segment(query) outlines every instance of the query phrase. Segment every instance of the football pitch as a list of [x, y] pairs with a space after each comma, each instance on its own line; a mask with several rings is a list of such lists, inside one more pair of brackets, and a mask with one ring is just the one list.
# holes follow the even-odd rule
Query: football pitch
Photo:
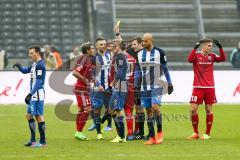
[[[47, 148], [28, 148], [23, 146], [24, 143], [29, 140], [29, 133], [27, 121], [25, 119], [26, 107], [23, 105], [1, 105], [0, 108], [0, 160], [11, 159], [52, 159], [63, 160], [74, 159], [78, 160], [99, 159], [108, 160], [147, 159], [151, 160], [156, 159], [186, 160], [205, 159], [209, 160], [234, 159], [240, 159], [240, 130], [239, 126], [240, 120], [240, 105], [215, 105], [214, 110], [214, 122], [211, 137], [213, 138], [205, 141], [201, 140], [188, 140], [185, 138], [192, 134], [191, 122], [189, 120], [189, 108], [188, 104], [176, 105], [164, 105], [162, 106], [163, 115], [164, 142], [162, 144], [149, 146], [144, 145], [144, 141], [128, 141], [124, 143], [111, 144], [109, 141], [113, 139], [116, 134], [115, 130], [106, 132], [103, 133], [104, 140], [100, 141], [96, 141], [96, 132], [94, 131], [90, 132], [86, 129], [91, 125], [92, 121], [90, 119], [84, 129], [84, 133], [88, 136], [89, 141], [81, 141], [74, 138], [75, 128], [75, 121], [64, 121], [59, 119], [55, 113], [55, 108], [52, 104], [45, 107], [45, 116], [47, 128]], [[199, 129], [202, 134], [205, 130], [205, 115], [204, 108], [202, 105], [199, 111], [200, 119]], [[76, 106], [71, 106], [71, 113], [76, 113]], [[145, 122], [145, 133], [147, 133], [147, 126]]]

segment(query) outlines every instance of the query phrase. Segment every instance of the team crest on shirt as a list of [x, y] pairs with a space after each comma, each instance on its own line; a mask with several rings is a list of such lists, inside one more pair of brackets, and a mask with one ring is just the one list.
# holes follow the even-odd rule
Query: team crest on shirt
[[212, 59], [212, 57], [210, 56], [208, 56], [208, 60], [211, 61]]

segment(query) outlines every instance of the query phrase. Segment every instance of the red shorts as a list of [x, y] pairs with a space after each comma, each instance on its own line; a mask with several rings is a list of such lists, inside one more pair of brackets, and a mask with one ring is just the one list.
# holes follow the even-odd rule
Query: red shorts
[[134, 87], [130, 87], [129, 86], [127, 95], [124, 106], [125, 107], [133, 108], [135, 101], [135, 96], [134, 98], [135, 94], [134, 91]]
[[89, 94], [85, 92], [81, 92], [83, 93], [77, 93], [75, 94], [77, 99], [78, 106], [79, 108], [83, 108], [86, 107], [91, 106], [91, 103]]
[[193, 92], [191, 98], [190, 103], [202, 104], [204, 100], [205, 104], [213, 104], [217, 102], [215, 92], [215, 88], [193, 88]]

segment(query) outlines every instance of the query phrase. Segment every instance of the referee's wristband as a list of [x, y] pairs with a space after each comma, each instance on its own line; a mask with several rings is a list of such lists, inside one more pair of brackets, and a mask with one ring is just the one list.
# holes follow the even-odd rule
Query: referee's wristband
[[114, 34], [117, 36], [118, 36], [121, 34], [119, 33]]

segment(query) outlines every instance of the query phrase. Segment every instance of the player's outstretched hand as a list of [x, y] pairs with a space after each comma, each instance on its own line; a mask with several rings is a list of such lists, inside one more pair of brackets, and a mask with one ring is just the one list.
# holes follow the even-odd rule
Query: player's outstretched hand
[[25, 103], [28, 104], [30, 104], [30, 102], [32, 95], [30, 93], [26, 96], [25, 101]]
[[200, 45], [200, 42], [197, 42], [194, 46], [195, 51]]
[[13, 68], [17, 67], [18, 69], [21, 68], [21, 64], [16, 63], [16, 64], [13, 65]]
[[221, 41], [219, 41], [215, 39], [213, 41], [216, 45], [218, 48], [222, 48], [222, 46], [220, 42]]
[[168, 93], [169, 95], [173, 92], [174, 88], [173, 90], [173, 86], [174, 85], [170, 84], [168, 86]]

